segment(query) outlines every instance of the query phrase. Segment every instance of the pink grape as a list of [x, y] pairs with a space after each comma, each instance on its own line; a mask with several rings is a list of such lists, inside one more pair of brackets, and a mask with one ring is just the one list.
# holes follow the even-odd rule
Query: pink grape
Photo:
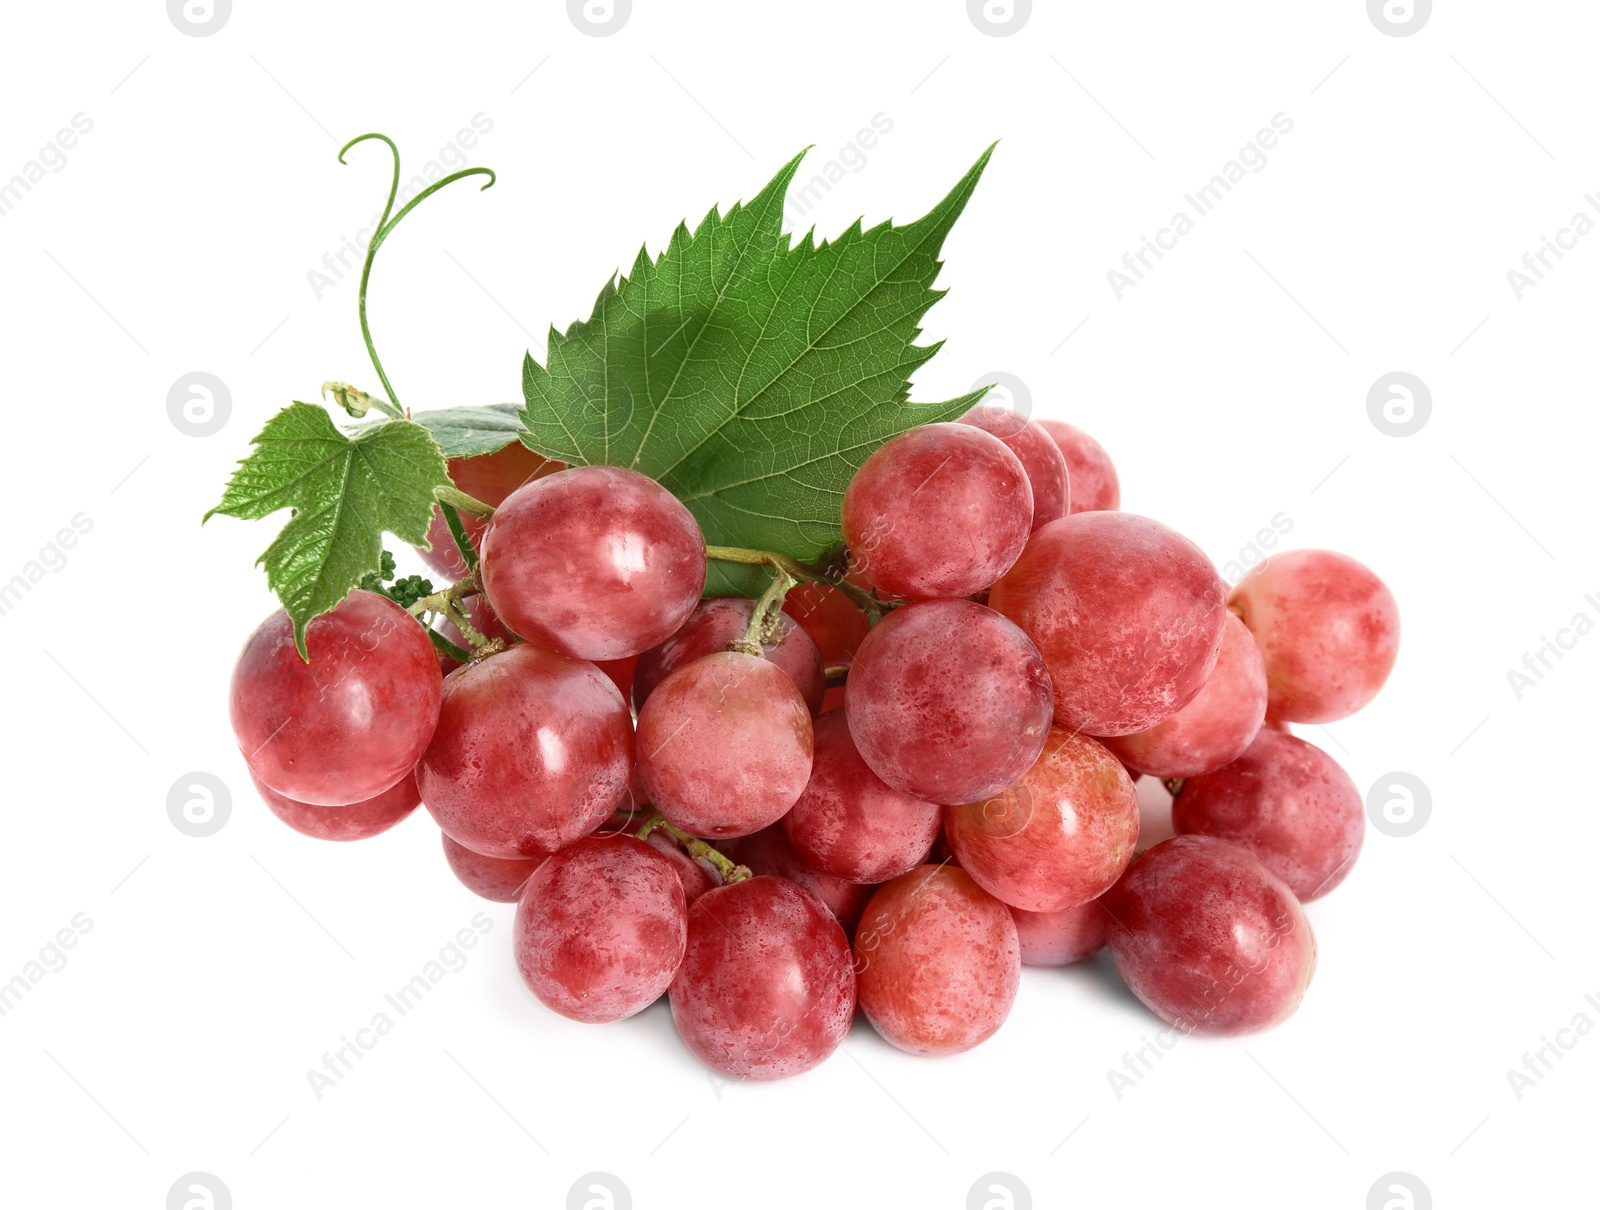
[[466, 888], [482, 898], [495, 902], [512, 903], [519, 901], [523, 886], [531, 875], [547, 858], [544, 854], [538, 857], [509, 859], [489, 857], [472, 851], [441, 832], [444, 855], [451, 871]]
[[817, 869], [854, 883], [871, 884], [884, 882], [917, 866], [925, 859], [940, 829], [940, 806], [889, 787], [860, 759], [843, 712], [836, 711], [824, 715], [815, 723], [815, 751], [811, 776], [806, 788], [781, 824], [800, 858]]
[[1364, 800], [1358, 788], [1332, 757], [1306, 741], [1274, 730], [1263, 730], [1237, 760], [1212, 772], [1186, 779], [1173, 804], [1173, 824], [1177, 834], [1204, 834], [1247, 847], [1269, 870], [1285, 881], [1303, 903], [1322, 896], [1345, 879], [1361, 850], [1365, 828]]
[[686, 853], [667, 835], [659, 831], [653, 831], [646, 838], [646, 843], [657, 849], [672, 865], [682, 885], [687, 902], [691, 904], [703, 894], [716, 886], [721, 885], [720, 881]]
[[816, 869], [805, 862], [791, 844], [782, 825], [778, 822], [748, 836], [719, 843], [719, 849], [731, 859], [751, 869], [755, 874], [776, 876], [795, 882], [814, 894], [825, 904], [848, 934], [852, 934], [875, 887], [853, 883]]
[[895, 610], [871, 631], [860, 647], [846, 687], [846, 713], [851, 734], [862, 759], [885, 782], [902, 792], [943, 804], [976, 801], [992, 796], [1021, 777], [1044, 749], [1051, 716], [1051, 681], [1038, 651], [1022, 631], [996, 611], [963, 599], [920, 602]]
[[1295, 1012], [1308, 986], [1316, 966], [1316, 943], [1308, 919], [1291, 889], [1247, 850], [1229, 842], [1202, 836], [1179, 836], [1156, 845], [1138, 859], [1103, 901], [1110, 915], [1107, 939], [1117, 970], [1134, 994], [1160, 1018], [1184, 1033], [1235, 1035], [1270, 1029]]
[[1096, 899], [1116, 881], [1132, 858], [1139, 834], [1139, 803], [1133, 784], [1115, 757], [1099, 741], [1052, 726], [1042, 755], [1020, 780], [986, 801], [945, 807], [944, 833], [960, 864], [982, 888], [1011, 906], [1037, 912], [1059, 911]]
[[947, 1055], [969, 1050], [994, 1034], [1008, 1016], [1020, 983], [1020, 956], [1017, 929], [1009, 909], [955, 866], [921, 866], [882, 886], [873, 897], [858, 928], [854, 946], [860, 1007], [876, 1030], [894, 1046], [917, 1055]]
[[445, 679], [439, 729], [416, 768], [422, 799], [441, 828], [456, 841], [475, 852], [499, 858], [531, 858], [557, 850], [596, 830], [616, 809], [628, 804], [634, 733], [630, 713], [615, 685], [596, 666], [522, 643], [456, 671]]
[[1237, 617], [1229, 613], [1225, 620], [1223, 641], [1215, 667], [1197, 695], [1187, 705], [1149, 730], [1104, 739], [1105, 744], [1129, 769], [1163, 778], [1192, 776], [1221, 768], [1244, 752], [1260, 729], [1267, 709], [1268, 685], [1263, 662], [1253, 636]]
[[[460, 491], [492, 507], [498, 507], [513, 491], [530, 481], [565, 469], [565, 464], [546, 459], [530, 450], [518, 440], [491, 454], [451, 459], [447, 468], [450, 479]], [[436, 507], [428, 532], [431, 549], [418, 551], [431, 569], [453, 581], [464, 578], [467, 570], [441, 511]], [[460, 514], [464, 529], [474, 547], [479, 549], [485, 522], [464, 512]]]
[[1055, 721], [1098, 737], [1145, 731], [1178, 711], [1197, 695], [1218, 659], [1226, 613], [1226, 589], [1208, 558], [1192, 542], [1155, 521], [1123, 512], [1079, 513], [1037, 530], [1017, 564], [993, 587], [988, 603], [1023, 629], [1044, 656], [1055, 691]]
[[1107, 914], [1097, 899], [1074, 907], [1052, 912], [1032, 912], [1012, 907], [1011, 912], [1017, 928], [1022, 965], [1036, 967], [1059, 967], [1087, 960], [1095, 955], [1105, 945]]
[[1033, 497], [1031, 531], [1069, 514], [1069, 479], [1068, 466], [1060, 448], [1041, 425], [1007, 408], [980, 403], [960, 419], [960, 423], [980, 428], [1001, 440], [1020, 460], [1027, 474]]
[[585, 837], [551, 856], [527, 881], [516, 912], [514, 946], [517, 965], [527, 986], [547, 1007], [574, 1020], [593, 1023], [621, 1020], [642, 1010], [666, 992], [684, 956], [688, 932], [688, 909], [682, 885], [670, 862], [653, 847], [631, 836]]
[[1052, 438], [1063, 455], [1068, 468], [1071, 487], [1070, 513], [1119, 509], [1121, 501], [1119, 479], [1111, 459], [1099, 442], [1079, 428], [1058, 420], [1042, 419], [1038, 422]]
[[[637, 711], [666, 676], [704, 656], [727, 650], [729, 643], [745, 634], [757, 602], [746, 598], [715, 598], [701, 602], [681, 628], [664, 642], [640, 655], [632, 684], [633, 705]], [[784, 637], [777, 643], [763, 646], [766, 658], [789, 675], [813, 714], [819, 713], [824, 695], [824, 673], [821, 656], [811, 638], [785, 611], [778, 616]]]
[[689, 910], [688, 945], [670, 992], [674, 1024], [687, 1047], [706, 1064], [730, 1078], [766, 1080], [798, 1075], [817, 1066], [838, 1048], [848, 1031], [857, 999], [849, 945], [839, 924], [815, 895], [786, 879], [761, 876], [706, 892]]
[[921, 426], [900, 434], [875, 451], [854, 475], [843, 500], [843, 530], [855, 569], [884, 594], [918, 600], [971, 595], [990, 585], [1015, 562], [1027, 540], [1033, 512], [1033, 495], [1023, 463], [998, 438], [966, 424], [939, 423]]
[[1250, 629], [1261, 649], [1269, 685], [1268, 715], [1290, 722], [1325, 723], [1348, 717], [1374, 698], [1391, 672], [1398, 652], [1400, 624], [1397, 602], [1383, 582], [1360, 562], [1332, 551], [1295, 550], [1273, 555], [1254, 569], [1235, 587], [1228, 603]]
[[357, 589], [333, 610], [312, 620], [304, 633], [310, 663], [302, 660], [295, 646], [291, 621], [281, 609], [266, 619], [245, 644], [233, 671], [229, 694], [230, 719], [238, 745], [252, 774], [268, 787], [294, 802], [323, 806], [344, 806], [371, 800], [404, 778], [428, 745], [439, 717], [441, 692], [438, 659], [422, 625], [392, 601], [377, 594]]
[[587, 660], [615, 660], [639, 653], [663, 641], [682, 625], [697, 605], [705, 580], [705, 542], [691, 513], [669, 491], [640, 473], [617, 467], [587, 466], [557, 472], [516, 489], [498, 508], [483, 537], [480, 570], [485, 591], [496, 612], [515, 633], [541, 646]]
[[648, 801], [673, 824], [701, 838], [744, 836], [780, 819], [804, 790], [812, 768], [813, 730], [809, 709], [789, 676], [777, 665], [760, 657], [734, 652], [711, 654], [678, 669], [659, 684], [639, 712], [637, 738], [639, 782]]
[[269, 788], [252, 773], [251, 778], [257, 792], [276, 817], [298, 832], [317, 839], [345, 842], [366, 839], [386, 831], [411, 814], [421, 802], [414, 777], [407, 772], [395, 785], [366, 801], [340, 806], [318, 806], [294, 801]]

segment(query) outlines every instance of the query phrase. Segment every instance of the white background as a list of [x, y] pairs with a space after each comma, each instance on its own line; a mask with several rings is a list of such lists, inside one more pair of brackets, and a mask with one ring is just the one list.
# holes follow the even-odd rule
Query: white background
[[[1592, 871], [1596, 637], [1586, 637], [1518, 701], [1505, 674], [1600, 594], [1593, 526], [1594, 344], [1600, 237], [1583, 240], [1519, 301], [1505, 275], [1600, 189], [1593, 130], [1594, 5], [1448, 3], [1409, 38], [1379, 33], [1361, 3], [1045, 4], [1011, 37], [982, 34], [957, 0], [781, 5], [640, 0], [620, 33], [586, 37], [559, 4], [240, 0], [219, 33], [185, 37], [156, 0], [7, 6], [0, 42], [0, 182], [82, 112], [94, 127], [0, 222], [8, 519], [0, 533], [0, 581], [20, 572], [80, 512], [94, 527], [3, 619], [8, 827], [0, 858], [0, 981], [18, 973], [79, 912], [93, 927], [0, 1023], [7, 1204], [160, 1208], [181, 1173], [211, 1172], [247, 1207], [565, 1206], [574, 1179], [599, 1169], [623, 1181], [637, 1207], [962, 1207], [980, 1174], [1013, 1173], [1038, 1206], [1362, 1207], [1383, 1173], [1414, 1173], [1441, 1207], [1573, 1204], [1592, 1198], [1599, 1036], [1588, 1034], [1518, 1100], [1505, 1074], [1581, 1013], [1600, 1024]], [[522, 351], [583, 314], [610, 272], [711, 207], [751, 195], [801, 146], [821, 165], [881, 113], [894, 127], [806, 218], [821, 230], [923, 213], [996, 136], [1001, 147], [947, 250], [927, 337], [949, 342], [918, 378], [916, 398], [947, 398], [997, 369], [1026, 382], [1036, 411], [1087, 427], [1117, 459], [1127, 508], [1174, 524], [1225, 564], [1280, 512], [1293, 520], [1289, 543], [1351, 552], [1390, 583], [1405, 619], [1401, 658], [1385, 693], [1360, 716], [1304, 735], [1337, 755], [1363, 790], [1399, 770], [1430, 788], [1432, 818], [1407, 839], [1373, 830], [1350, 880], [1311, 910], [1322, 960], [1301, 1012], [1265, 1037], [1184, 1041], [1120, 1099], [1106, 1078], [1156, 1025], [1105, 966], [1030, 972], [1002, 1033], [966, 1056], [931, 1062], [894, 1052], [862, 1023], [822, 1069], [787, 1083], [717, 1087], [676, 1041], [665, 1004], [609, 1028], [559, 1020], [523, 991], [509, 956], [510, 907], [481, 904], [451, 879], [425, 812], [368, 844], [327, 846], [289, 832], [255, 801], [226, 723], [224, 685], [239, 643], [274, 605], [254, 562], [276, 525], [199, 520], [265, 418], [330, 377], [377, 387], [359, 339], [352, 278], [315, 295], [306, 275], [380, 209], [389, 166], [376, 144], [335, 162], [344, 138], [381, 128], [418, 169], [480, 112], [494, 124], [470, 154], [501, 175], [488, 193], [458, 184], [409, 219], [380, 257], [372, 291], [375, 334], [402, 400], [417, 407], [517, 399]], [[482, 910], [493, 926], [467, 962], [319, 1101], [305, 1076]], [[1279, 112], [1295, 124], [1267, 159], [1119, 302], [1105, 275]], [[1386, 436], [1367, 418], [1367, 388], [1394, 369], [1426, 381], [1434, 411], [1416, 436]], [[168, 822], [168, 789], [196, 770], [232, 789], [232, 816], [215, 836], [195, 840]], [[190, 437], [167, 419], [168, 388], [197, 369], [231, 388], [231, 417], [215, 436]]]

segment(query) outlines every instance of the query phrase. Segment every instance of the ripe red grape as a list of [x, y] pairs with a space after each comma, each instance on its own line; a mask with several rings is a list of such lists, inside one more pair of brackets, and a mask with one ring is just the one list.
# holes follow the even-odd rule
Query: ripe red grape
[[1009, 905], [1036, 912], [1056, 912], [1097, 898], [1117, 880], [1133, 856], [1139, 830], [1139, 802], [1133, 784], [1116, 758], [1099, 742], [1054, 725], [1041, 756], [1019, 781], [987, 800], [945, 808], [944, 833], [960, 864], [980, 886]]
[[618, 689], [626, 701], [631, 699], [632, 688], [638, 660], [637, 655], [621, 659], [596, 661], [596, 666], [602, 670]]
[[719, 843], [719, 849], [729, 858], [746, 866], [756, 874], [780, 877], [797, 883], [817, 896], [828, 908], [848, 934], [852, 934], [875, 887], [853, 883], [816, 869], [805, 862], [791, 844], [781, 823], [776, 823], [750, 835]]
[[992, 584], [1020, 555], [1031, 527], [1033, 496], [1023, 464], [1000, 440], [970, 425], [941, 423], [921, 426], [900, 434], [875, 451], [858, 470], [845, 493], [841, 517], [854, 568], [885, 595], [915, 599], [968, 596]]
[[503, 858], [534, 857], [557, 850], [596, 830], [617, 808], [628, 804], [634, 742], [631, 715], [615, 686], [596, 666], [523, 643], [453, 672], [445, 680], [439, 728], [416, 769], [423, 800], [441, 828], [462, 845], [484, 855]]
[[1108, 916], [1097, 899], [1074, 907], [1052, 912], [1032, 912], [1013, 907], [1011, 912], [1017, 928], [1022, 965], [1036, 967], [1059, 967], [1086, 960], [1094, 956], [1105, 944]]
[[895, 610], [871, 631], [859, 650], [846, 687], [846, 716], [855, 745], [870, 769], [894, 788], [940, 804], [969, 802], [991, 797], [1023, 775], [1043, 750], [1051, 715], [1051, 681], [1038, 651], [1020, 629], [994, 610], [963, 599], [920, 602]]
[[543, 855], [537, 857], [509, 859], [490, 857], [472, 851], [441, 832], [444, 853], [450, 869], [464, 886], [478, 896], [494, 902], [509, 903], [517, 902], [528, 878], [547, 858]]
[[396, 784], [414, 765], [433, 736], [440, 709], [440, 672], [435, 653], [423, 627], [397, 604], [377, 594], [356, 589], [332, 611], [312, 620], [305, 633], [309, 664], [296, 651], [290, 619], [281, 609], [266, 619], [246, 643], [233, 672], [229, 694], [230, 719], [238, 745], [253, 776], [293, 802], [338, 807], [368, 801]]
[[849, 945], [837, 921], [814, 895], [787, 879], [761, 876], [706, 892], [689, 910], [688, 946], [669, 991], [674, 1021], [682, 1041], [706, 1064], [732, 1078], [773, 1079], [797, 1075], [818, 1065], [843, 1043], [855, 1010], [856, 990]]
[[860, 1006], [870, 1022], [889, 1043], [916, 1055], [946, 1055], [968, 1050], [991, 1037], [1008, 1016], [1020, 983], [1020, 956], [1017, 929], [1009, 909], [956, 867], [924, 865], [904, 874], [877, 890], [863, 916], [854, 944]]
[[1250, 629], [1261, 649], [1269, 684], [1268, 715], [1291, 722], [1326, 723], [1346, 717], [1370, 702], [1382, 687], [1394, 665], [1398, 650], [1400, 623], [1397, 602], [1382, 581], [1358, 561], [1331, 551], [1297, 550], [1275, 554], [1251, 571], [1234, 589], [1228, 603]]
[[667, 638], [683, 624], [698, 602], [705, 580], [705, 543], [694, 517], [670, 492], [645, 476], [622, 467], [588, 466], [561, 471], [520, 487], [499, 506], [482, 539], [481, 577], [492, 606], [511, 629], [528, 641], [585, 660], [615, 660], [639, 653]]
[[836, 711], [823, 715], [815, 724], [815, 747], [811, 777], [802, 795], [781, 822], [785, 832], [801, 859], [818, 870], [855, 883], [872, 884], [886, 881], [917, 866], [925, 859], [940, 828], [940, 806], [889, 787], [860, 759], [843, 712]]
[[1271, 871], [1286, 882], [1302, 902], [1309, 902], [1339, 885], [1350, 871], [1361, 849], [1365, 827], [1363, 796], [1343, 769], [1325, 752], [1301, 739], [1273, 730], [1264, 730], [1238, 759], [1212, 772], [1186, 779], [1173, 804], [1173, 825], [1178, 834], [1200, 834], [1238, 843], [1249, 850]]
[[980, 428], [1001, 440], [1020, 460], [1027, 474], [1033, 497], [1032, 530], [1069, 514], [1069, 476], [1067, 463], [1060, 449], [1047, 431], [1035, 422], [1007, 408], [980, 403], [962, 417], [960, 423]]
[[1120, 485], [1114, 465], [1103, 447], [1093, 437], [1074, 426], [1058, 420], [1042, 419], [1038, 422], [1052, 438], [1063, 455], [1068, 468], [1071, 487], [1070, 513], [1120, 509]]
[[340, 806], [321, 806], [294, 801], [272, 790], [251, 773], [251, 779], [259, 795], [276, 817], [298, 832], [314, 838], [333, 841], [353, 841], [369, 838], [384, 832], [411, 814], [421, 802], [414, 777], [408, 771], [395, 785], [366, 801]]
[[869, 621], [864, 611], [835, 585], [807, 583], [792, 588], [786, 598], [783, 613], [801, 626], [814, 641], [824, 665], [849, 664], [869, 629]]
[[[526, 483], [564, 469], [566, 464], [546, 459], [530, 450], [519, 441], [514, 441], [501, 450], [491, 454], [451, 459], [448, 464], [449, 478], [460, 491], [492, 507], [497, 507], [514, 491]], [[463, 578], [468, 571], [441, 512], [437, 507], [427, 534], [432, 549], [418, 551], [431, 569], [453, 581]], [[474, 547], [479, 547], [485, 522], [466, 513], [460, 513], [463, 527]]]
[[1180, 836], [1163, 842], [1142, 855], [1103, 900], [1110, 915], [1107, 939], [1119, 974], [1138, 998], [1160, 1018], [1185, 1033], [1229, 1035], [1262, 1031], [1283, 1022], [1298, 1006], [1316, 968], [1316, 945], [1309, 921], [1291, 889], [1244, 848], [1212, 837]]
[[720, 651], [678, 669], [658, 685], [639, 713], [637, 738], [639, 780], [647, 800], [673, 824], [697, 836], [709, 838], [747, 835], [783, 817], [804, 789], [812, 768], [813, 730], [809, 709], [789, 676], [775, 664], [758, 656]]
[[669, 860], [651, 846], [629, 835], [584, 838], [552, 855], [527, 881], [516, 912], [514, 946], [516, 961], [525, 983], [544, 1004], [568, 1018], [591, 1023], [618, 1021], [642, 1010], [666, 992], [684, 956], [688, 929], [688, 909], [682, 885]]
[[1264, 665], [1254, 638], [1240, 620], [1230, 613], [1225, 620], [1223, 641], [1215, 667], [1197, 695], [1180, 710], [1148, 730], [1107, 738], [1104, 742], [1129, 769], [1163, 778], [1192, 776], [1220, 768], [1244, 752], [1260, 729], [1267, 709], [1268, 687]]
[[1100, 737], [1146, 730], [1178, 711], [1200, 691], [1219, 654], [1226, 613], [1226, 589], [1208, 558], [1192, 542], [1155, 521], [1125, 513], [1100, 511], [1076, 514], [1038, 530], [1013, 568], [992, 588], [989, 604], [1012, 620], [1033, 640], [1048, 666], [1055, 691], [1055, 719], [1064, 726]]
[[[633, 704], [637, 711], [666, 676], [706, 655], [726, 651], [730, 642], [743, 636], [754, 613], [756, 602], [747, 598], [713, 598], [702, 602], [678, 631], [662, 643], [639, 656], [632, 685]], [[781, 642], [763, 646], [766, 658], [789, 675], [814, 715], [820, 710], [824, 692], [824, 675], [821, 657], [809, 635], [785, 611], [778, 616], [783, 633]]]

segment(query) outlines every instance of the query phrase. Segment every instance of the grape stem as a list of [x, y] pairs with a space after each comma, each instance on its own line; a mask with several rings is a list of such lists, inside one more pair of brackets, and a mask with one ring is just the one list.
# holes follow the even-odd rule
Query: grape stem
[[635, 834], [638, 839], [645, 840], [653, 831], [662, 831], [672, 838], [691, 858], [711, 864], [718, 872], [724, 885], [729, 885], [749, 879], [754, 875], [748, 867], [735, 863], [706, 842], [673, 825], [657, 812], [643, 824]]
[[478, 565], [478, 555], [467, 534], [459, 511], [455, 505], [441, 502], [440, 508], [458, 552], [469, 571], [475, 571]]
[[459, 602], [466, 597], [477, 595], [482, 591], [478, 573], [475, 569], [464, 578], [447, 588], [420, 599], [411, 606], [409, 612], [420, 619], [429, 613], [442, 615], [454, 624], [473, 649], [475, 655], [492, 654], [493, 643], [473, 626], [459, 607]]
[[782, 642], [783, 634], [781, 611], [788, 591], [797, 585], [798, 581], [782, 568], [773, 570], [771, 583], [754, 607], [749, 624], [743, 634], [728, 644], [728, 650], [763, 658], [765, 644]]
[[443, 505], [447, 505], [485, 521], [492, 519], [496, 509], [468, 495], [452, 485], [447, 484], [434, 488], [434, 497]]
[[831, 585], [837, 588], [868, 614], [870, 620], [875, 624], [881, 617], [885, 606], [876, 597], [848, 581], [838, 569], [813, 566], [774, 552], [708, 545], [706, 549], [707, 558], [716, 561], [768, 567], [774, 571], [784, 573], [798, 582]]

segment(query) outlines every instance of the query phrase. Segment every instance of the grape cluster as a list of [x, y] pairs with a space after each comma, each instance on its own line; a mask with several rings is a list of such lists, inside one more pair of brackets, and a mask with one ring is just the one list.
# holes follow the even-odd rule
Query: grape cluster
[[[466, 528], [477, 559], [452, 551], [441, 519], [429, 562], [463, 581], [437, 625], [472, 650], [465, 665], [439, 655], [419, 617], [434, 610], [361, 588], [310, 625], [302, 662], [286, 615], [269, 617], [245, 645], [230, 686], [233, 729], [263, 800], [293, 829], [332, 841], [374, 836], [426, 804], [455, 877], [483, 898], [517, 904], [513, 956], [530, 991], [558, 1014], [590, 1023], [625, 1019], [666, 994], [683, 1043], [728, 1077], [770, 1079], [806, 1072], [838, 1048], [858, 1008], [889, 1043], [915, 1054], [959, 1053], [991, 1037], [1012, 1009], [1023, 965], [1063, 966], [1109, 948], [1118, 973], [1155, 1014], [1180, 1031], [1226, 1034], [1270, 1028], [1296, 1010], [1313, 974], [1317, 949], [1303, 906], [1346, 877], [1363, 841], [1362, 799], [1337, 763], [1288, 728], [1346, 717], [1375, 696], [1396, 660], [1399, 615], [1389, 590], [1359, 562], [1325, 551], [1275, 554], [1230, 592], [1200, 548], [1159, 522], [1121, 511], [1117, 474], [1101, 446], [1074, 427], [981, 407], [957, 423], [925, 424], [890, 440], [865, 460], [842, 498], [844, 551], [827, 572], [772, 558], [773, 586], [761, 599], [706, 598], [708, 547], [689, 509], [657, 483], [629, 469], [551, 464], [518, 446], [450, 466], [495, 512]], [[1148, 775], [1173, 789], [1173, 838], [1140, 852], [1136, 780]]]

